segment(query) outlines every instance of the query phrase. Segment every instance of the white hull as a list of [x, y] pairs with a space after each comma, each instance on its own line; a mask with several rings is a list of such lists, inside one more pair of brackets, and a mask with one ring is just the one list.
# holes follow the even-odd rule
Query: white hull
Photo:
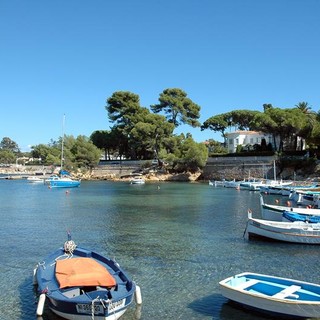
[[[61, 312], [57, 311], [58, 310], [51, 309], [51, 311], [52, 311], [59, 316], [65, 319], [72, 320], [89, 320], [93, 319], [91, 314], [85, 315], [74, 315]], [[128, 309], [125, 309], [105, 317], [104, 316], [100, 316], [94, 315], [94, 320], [116, 320], [120, 318], [127, 310]]]
[[145, 180], [141, 178], [136, 178], [138, 179], [132, 179], [130, 182], [130, 184], [145, 184]]
[[320, 307], [319, 303], [303, 303], [305, 304], [285, 300], [281, 301], [271, 298], [267, 299], [263, 296], [252, 294], [242, 293], [234, 289], [221, 286], [221, 292], [223, 296], [231, 300], [239, 303], [244, 305], [270, 312], [299, 317], [319, 317], [320, 313]]
[[310, 224], [303, 222], [288, 222], [266, 221], [267, 220], [249, 218], [247, 223], [246, 232], [247, 237], [257, 236], [279, 241], [295, 243], [308, 244], [320, 244], [320, 224]]

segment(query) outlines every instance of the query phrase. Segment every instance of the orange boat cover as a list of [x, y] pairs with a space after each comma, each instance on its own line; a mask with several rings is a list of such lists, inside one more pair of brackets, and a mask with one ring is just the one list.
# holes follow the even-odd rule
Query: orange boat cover
[[97, 286], [112, 287], [116, 285], [116, 282], [113, 276], [109, 273], [107, 269], [96, 261], [90, 258], [71, 258], [73, 259], [58, 260], [56, 263], [56, 277], [61, 288], [77, 286]]

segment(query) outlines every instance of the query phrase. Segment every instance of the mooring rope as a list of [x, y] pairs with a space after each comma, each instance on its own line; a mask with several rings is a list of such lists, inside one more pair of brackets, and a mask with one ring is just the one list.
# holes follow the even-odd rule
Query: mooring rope
[[66, 254], [68, 254], [72, 255], [77, 246], [73, 240], [67, 240], [64, 244], [64, 250]]

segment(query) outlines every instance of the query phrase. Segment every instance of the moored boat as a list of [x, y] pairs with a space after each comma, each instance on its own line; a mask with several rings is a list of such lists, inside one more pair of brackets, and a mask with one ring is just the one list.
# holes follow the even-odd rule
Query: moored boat
[[78, 247], [69, 236], [63, 247], [54, 252], [38, 264], [34, 272], [34, 280], [38, 287], [38, 291], [40, 295], [37, 310], [37, 315], [42, 316], [46, 300], [50, 309], [56, 314], [66, 319], [91, 319], [110, 320], [117, 319], [124, 314], [127, 309], [132, 302], [136, 293], [136, 303], [141, 303], [141, 293], [140, 289], [121, 268], [118, 263], [95, 252], [84, 248]]
[[44, 178], [42, 178], [38, 176], [28, 176], [27, 179], [28, 182], [31, 183], [44, 183]]
[[229, 277], [219, 282], [220, 289], [223, 296], [231, 300], [251, 309], [255, 309], [267, 313], [291, 317], [316, 318], [320, 317], [320, 285], [312, 283], [291, 279], [249, 272], [245, 272]]
[[53, 175], [46, 179], [45, 181], [51, 189], [52, 188], [72, 188], [79, 187], [81, 183], [81, 180], [73, 179], [69, 173], [69, 172], [63, 170], [59, 172], [59, 175]]
[[130, 184], [145, 184], [145, 180], [141, 177], [136, 177], [130, 180]]
[[287, 206], [268, 204], [264, 203], [264, 199], [262, 195], [260, 193], [260, 200], [261, 214], [262, 218], [266, 220], [279, 221], [283, 221], [283, 212], [286, 211], [290, 211], [301, 214], [314, 215], [320, 215], [320, 209], [314, 208], [313, 208], [291, 207], [292, 202], [288, 200], [288, 204]]
[[295, 243], [306, 244], [320, 244], [320, 223], [309, 223], [301, 221], [292, 222], [276, 221], [272, 221], [260, 219], [252, 218], [251, 214], [249, 211], [247, 223], [245, 231], [245, 236], [249, 239], [257, 237], [264, 238], [270, 240], [274, 240], [278, 241]]

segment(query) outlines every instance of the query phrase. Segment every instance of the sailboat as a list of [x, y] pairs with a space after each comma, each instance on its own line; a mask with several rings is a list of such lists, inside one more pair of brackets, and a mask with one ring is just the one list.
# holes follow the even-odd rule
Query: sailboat
[[77, 180], [72, 178], [69, 172], [65, 170], [63, 170], [64, 150], [64, 126], [65, 116], [64, 114], [63, 121], [63, 130], [61, 148], [61, 162], [59, 174], [50, 176], [46, 181], [50, 188], [70, 188], [79, 187], [81, 182], [81, 180]]
[[276, 173], [276, 163], [274, 159], [273, 163], [274, 179], [272, 180], [266, 180], [264, 184], [260, 186], [260, 192], [263, 193], [269, 194], [282, 195], [282, 189], [286, 187], [288, 187], [293, 184], [293, 181], [287, 181], [277, 180]]

